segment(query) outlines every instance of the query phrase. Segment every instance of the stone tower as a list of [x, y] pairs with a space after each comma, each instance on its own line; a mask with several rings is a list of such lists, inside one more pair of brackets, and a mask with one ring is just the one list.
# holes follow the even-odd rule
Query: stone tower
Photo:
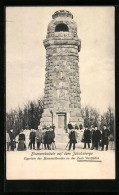
[[46, 50], [46, 73], [45, 78], [44, 101], [44, 110], [41, 121], [41, 125], [50, 125], [54, 124], [56, 127], [56, 132], [62, 133], [69, 122], [69, 120], [72, 124], [83, 125], [83, 120], [81, 114], [81, 104], [79, 78], [79, 64], [78, 66], [79, 59], [78, 52], [80, 52], [81, 42], [77, 35], [77, 26], [73, 19], [73, 15], [69, 11], [61, 10], [56, 12], [52, 16], [52, 20], [49, 24], [47, 30], [47, 34], [46, 38], [43, 42]]

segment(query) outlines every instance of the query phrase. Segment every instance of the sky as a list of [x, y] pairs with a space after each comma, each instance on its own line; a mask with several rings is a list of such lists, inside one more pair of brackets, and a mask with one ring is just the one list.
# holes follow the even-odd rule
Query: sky
[[87, 7], [79, 6], [69, 7], [67, 6], [63, 7], [56, 6], [58, 7], [7, 7], [6, 10], [6, 110], [7, 112], [18, 107], [18, 105], [22, 107], [30, 100], [36, 100], [43, 97], [44, 94], [45, 78], [46, 52], [42, 41], [46, 38], [47, 32], [47, 27], [50, 22], [55, 11], [62, 10], [68, 10], [73, 14], [73, 18], [77, 25], [77, 33], [80, 40], [81, 38], [81, 50], [79, 53], [79, 79], [81, 91], [81, 102], [82, 106], [89, 105], [97, 109], [101, 113], [105, 112], [110, 105], [114, 110], [115, 106], [115, 47], [114, 26], [115, 28], [114, 16], [115, 12], [114, 7], [106, 7], [102, 6], [94, 7]]

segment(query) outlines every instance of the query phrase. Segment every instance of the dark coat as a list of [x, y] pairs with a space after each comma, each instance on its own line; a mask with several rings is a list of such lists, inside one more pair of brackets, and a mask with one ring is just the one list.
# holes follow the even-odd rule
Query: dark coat
[[35, 139], [36, 135], [35, 132], [30, 132], [30, 134], [29, 138], [31, 143], [35, 143]]
[[22, 133], [20, 134], [19, 135], [19, 141], [24, 140], [25, 142], [25, 135], [26, 134]]
[[77, 143], [76, 138], [76, 136], [75, 131], [71, 131], [69, 135], [70, 143]]
[[26, 146], [24, 142], [24, 140], [20, 140], [18, 144], [18, 146], [17, 150], [20, 151], [26, 150]]
[[11, 143], [15, 138], [15, 136], [13, 132], [10, 132], [9, 135]]
[[26, 146], [24, 142], [25, 140], [25, 134], [24, 133], [20, 133], [19, 136], [19, 141], [17, 150], [22, 151], [26, 149]]
[[84, 131], [84, 142], [89, 143], [91, 142], [91, 134], [89, 129], [85, 130]]
[[101, 134], [99, 130], [97, 130], [93, 132], [93, 137], [92, 135], [93, 138], [94, 143], [95, 142], [99, 142], [101, 138]]
[[51, 136], [51, 141], [54, 142], [55, 135], [54, 131], [52, 131], [50, 132]]
[[53, 131], [49, 131], [48, 134], [48, 140], [49, 138], [48, 143], [51, 144], [54, 140], [54, 136]]
[[91, 136], [92, 142], [94, 142], [95, 136], [95, 130], [91, 130]]
[[11, 150], [15, 150], [13, 149], [16, 148], [15, 136], [13, 132], [11, 132], [9, 133], [10, 141]]
[[102, 131], [102, 137], [101, 135], [102, 140], [102, 144], [108, 144], [108, 138], [110, 134], [109, 130], [107, 129], [106, 129]]
[[44, 137], [44, 144], [51, 144], [52, 142], [51, 134], [50, 131], [46, 131]]

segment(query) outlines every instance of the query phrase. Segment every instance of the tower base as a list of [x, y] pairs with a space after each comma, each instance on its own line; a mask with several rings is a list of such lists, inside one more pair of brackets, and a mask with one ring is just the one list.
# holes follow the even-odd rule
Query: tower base
[[44, 126], [50, 126], [54, 125], [55, 127], [56, 133], [61, 134], [62, 134], [66, 131], [68, 123], [70, 122], [73, 126], [76, 125], [78, 125], [79, 128], [84, 126], [84, 122], [83, 118], [78, 114], [80, 113], [73, 113], [72, 115], [72, 112], [68, 112], [64, 111], [63, 112], [59, 111], [56, 111], [54, 112], [49, 109], [45, 109], [43, 113], [42, 117], [40, 121], [40, 125], [43, 127]]

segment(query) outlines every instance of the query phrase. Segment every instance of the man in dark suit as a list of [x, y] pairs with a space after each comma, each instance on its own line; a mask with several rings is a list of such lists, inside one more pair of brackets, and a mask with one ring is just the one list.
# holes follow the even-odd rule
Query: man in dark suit
[[52, 145], [52, 148], [54, 151], [55, 147], [55, 139], [54, 141], [55, 137], [55, 133], [52, 127], [51, 125], [50, 130], [51, 142], [51, 144], [50, 149]]
[[98, 149], [99, 143], [101, 138], [101, 134], [100, 129], [99, 131], [97, 126], [95, 126], [94, 137], [94, 146], [96, 149], [97, 151]]
[[15, 140], [15, 136], [12, 128], [9, 133], [10, 141], [11, 150], [14, 151], [14, 150], [16, 146], [14, 145], [16, 145]]
[[39, 124], [38, 129], [36, 132], [36, 136], [37, 150], [41, 149], [40, 148], [40, 146], [42, 142], [42, 131], [41, 133], [42, 129]]
[[70, 141], [69, 142], [69, 149], [70, 151], [71, 147], [73, 143], [73, 150], [75, 150], [75, 144], [77, 143], [76, 138], [76, 133], [74, 127], [72, 127], [71, 131], [70, 129], [69, 137]]
[[35, 149], [35, 139], [36, 135], [34, 130], [32, 129], [31, 128], [30, 137], [29, 135], [30, 143], [30, 149], [32, 149], [32, 145], [33, 145], [33, 149]]
[[90, 130], [92, 143], [91, 150], [95, 149], [94, 148], [94, 140], [95, 130], [93, 126], [91, 126]]
[[84, 148], [83, 149], [87, 148], [86, 147], [86, 142], [88, 144], [88, 148], [90, 148], [91, 138], [90, 129], [89, 131], [88, 127], [87, 125], [84, 131], [84, 137], [83, 135], [84, 139]]
[[109, 144], [108, 138], [110, 134], [109, 130], [106, 128], [106, 124], [105, 126], [104, 124], [101, 138], [103, 139], [101, 139], [102, 141], [101, 145], [102, 143], [102, 150], [104, 150], [104, 145], [106, 145], [106, 150], [108, 150], [108, 142]]

